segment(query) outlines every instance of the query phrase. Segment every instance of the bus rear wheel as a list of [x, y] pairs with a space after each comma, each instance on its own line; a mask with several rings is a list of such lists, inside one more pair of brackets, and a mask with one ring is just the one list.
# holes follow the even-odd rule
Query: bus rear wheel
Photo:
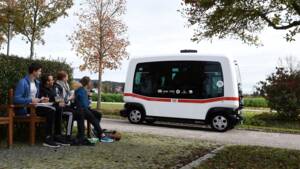
[[133, 124], [139, 124], [143, 122], [145, 117], [144, 112], [142, 110], [135, 108], [133, 110], [132, 108], [129, 112], [128, 117], [129, 122]]

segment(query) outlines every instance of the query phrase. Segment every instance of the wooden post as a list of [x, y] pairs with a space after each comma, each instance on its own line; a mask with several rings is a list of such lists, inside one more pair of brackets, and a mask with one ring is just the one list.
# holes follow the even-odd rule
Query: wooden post
[[8, 113], [8, 117], [9, 121], [7, 129], [8, 135], [7, 141], [9, 149], [10, 148], [11, 148], [13, 144], [13, 111], [11, 105], [8, 105], [7, 108]]
[[13, 89], [9, 89], [8, 96], [8, 103], [9, 105], [13, 105], [13, 98], [14, 92], [13, 94]]
[[36, 125], [36, 114], [34, 106], [31, 106], [30, 109], [30, 116], [29, 131], [29, 141], [30, 145], [34, 145], [35, 143], [36, 128], [35, 123]]

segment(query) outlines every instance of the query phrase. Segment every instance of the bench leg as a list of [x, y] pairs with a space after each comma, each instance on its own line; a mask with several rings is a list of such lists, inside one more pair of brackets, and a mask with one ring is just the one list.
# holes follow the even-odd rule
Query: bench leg
[[29, 134], [29, 143], [30, 145], [34, 145], [35, 144], [35, 140], [36, 130], [35, 122], [30, 122], [29, 131], [30, 129]]

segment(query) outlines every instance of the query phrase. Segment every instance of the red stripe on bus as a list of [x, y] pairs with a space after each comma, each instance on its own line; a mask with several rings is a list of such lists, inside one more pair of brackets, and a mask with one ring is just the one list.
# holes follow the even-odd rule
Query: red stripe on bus
[[[239, 101], [239, 98], [237, 97], [217, 97], [219, 98], [202, 99], [178, 99], [174, 98], [174, 100], [177, 100], [177, 102], [184, 103], [206, 103], [222, 101]], [[144, 96], [132, 93], [124, 93], [124, 96], [128, 96], [137, 98], [150, 101], [170, 102], [172, 102], [173, 99], [169, 98], [157, 98]]]

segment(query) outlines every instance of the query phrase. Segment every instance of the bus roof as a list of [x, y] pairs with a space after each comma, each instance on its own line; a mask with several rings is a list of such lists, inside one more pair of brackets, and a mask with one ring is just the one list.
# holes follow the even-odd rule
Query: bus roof
[[194, 53], [180, 53], [182, 54], [164, 55], [158, 55], [150, 56], [136, 57], [131, 59], [132, 62], [146, 62], [165, 61], [179, 61], [183, 60], [190, 61], [194, 60], [199, 61], [218, 61], [231, 60], [229, 57], [220, 55], [206, 55]]

